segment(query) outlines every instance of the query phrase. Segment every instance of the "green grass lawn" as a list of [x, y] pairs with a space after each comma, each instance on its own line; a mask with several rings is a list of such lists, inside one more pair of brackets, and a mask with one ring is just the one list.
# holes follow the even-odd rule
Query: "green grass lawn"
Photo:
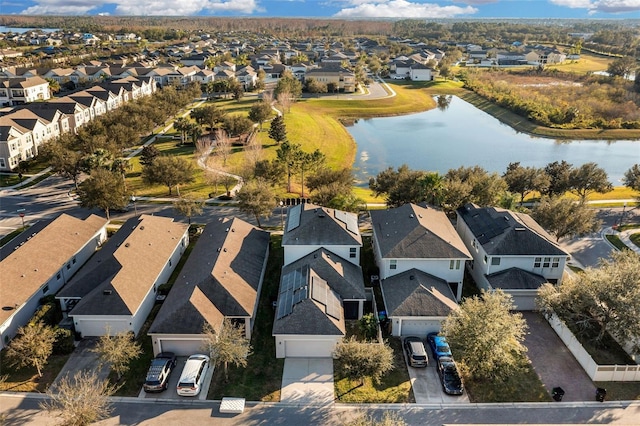
[[251, 341], [252, 347], [252, 353], [248, 358], [246, 367], [229, 366], [229, 377], [226, 381], [223, 366], [216, 367], [209, 390], [208, 399], [214, 399], [218, 400], [226, 396], [232, 396], [245, 398], [250, 401], [265, 401], [276, 402], [280, 400], [280, 394], [284, 360], [275, 358], [275, 340], [272, 336], [272, 331], [274, 316], [272, 300], [276, 300], [279, 286], [280, 272], [284, 257], [284, 252], [281, 246], [282, 236], [272, 235], [271, 240], [269, 257]]
[[640, 233], [635, 233], [631, 235], [630, 236], [630, 240], [636, 247], [640, 247]]
[[625, 224], [618, 227], [618, 231], [624, 231], [626, 230], [640, 228], [640, 223], [627, 223], [629, 224]]
[[33, 392], [44, 393], [60, 372], [70, 355], [52, 355], [42, 370], [43, 377], [38, 377], [37, 370], [33, 367], [28, 367], [17, 369], [8, 365], [8, 361], [6, 355], [6, 350], [0, 351], [0, 376], [7, 376], [5, 381], [0, 381], [0, 391], [25, 392]]
[[605, 400], [640, 400], [640, 382], [594, 382], [594, 386], [606, 389], [607, 393]]
[[605, 235], [606, 239], [612, 244], [619, 250], [624, 250], [629, 248], [620, 240], [620, 239], [617, 235], [613, 235], [609, 234]]

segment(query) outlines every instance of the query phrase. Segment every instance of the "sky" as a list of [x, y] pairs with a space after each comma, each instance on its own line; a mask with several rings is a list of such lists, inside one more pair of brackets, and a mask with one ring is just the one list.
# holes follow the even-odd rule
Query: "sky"
[[132, 0], [0, 0], [0, 14], [53, 15], [88, 15], [197, 16], [289, 17], [330, 18], [354, 19], [359, 18], [423, 18], [427, 19], [456, 18], [519, 18], [640, 19], [640, 0]]

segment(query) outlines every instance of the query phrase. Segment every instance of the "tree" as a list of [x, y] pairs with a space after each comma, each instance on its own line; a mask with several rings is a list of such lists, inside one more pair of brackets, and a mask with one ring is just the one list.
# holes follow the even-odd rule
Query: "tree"
[[73, 136], [69, 134], [66, 134], [53, 141], [49, 141], [40, 148], [40, 153], [50, 166], [53, 172], [59, 175], [73, 180], [75, 188], [78, 189], [78, 181], [79, 177], [82, 172], [82, 153], [72, 148]]
[[245, 116], [233, 115], [225, 117], [222, 127], [232, 137], [236, 137], [250, 132], [253, 128], [253, 122]]
[[279, 144], [287, 140], [286, 127], [283, 116], [278, 114], [271, 122], [269, 133], [269, 137], [275, 141]]
[[321, 168], [315, 173], [307, 178], [307, 186], [312, 192], [311, 198], [316, 205], [329, 206], [332, 201], [340, 195], [347, 194], [351, 194], [354, 180], [352, 170], [348, 168], [338, 170], [334, 170], [327, 168]]
[[505, 182], [497, 173], [489, 173], [483, 168], [479, 166], [461, 167], [457, 169], [450, 169], [445, 176], [446, 181], [458, 180], [464, 183], [468, 183], [471, 187], [471, 191], [469, 195], [469, 201], [477, 204], [480, 206], [488, 206], [495, 205], [499, 199], [501, 194], [508, 188]]
[[190, 121], [183, 117], [179, 117], [174, 120], [173, 125], [174, 129], [180, 132], [181, 138], [181, 144], [184, 144], [186, 141], [186, 135], [190, 128], [192, 123]]
[[231, 80], [230, 83], [230, 90], [233, 95], [234, 100], [238, 101], [239, 102], [244, 95], [244, 89], [242, 85], [236, 80]]
[[63, 425], [85, 426], [106, 418], [111, 414], [111, 403], [108, 397], [114, 394], [118, 388], [109, 384], [108, 380], [100, 380], [96, 372], [82, 370], [76, 372], [72, 377], [64, 376], [56, 386], [50, 386], [47, 390], [48, 401], [40, 403], [40, 407], [44, 410], [59, 413]]
[[394, 369], [393, 351], [386, 342], [382, 343], [367, 343], [358, 341], [352, 336], [349, 340], [346, 339], [336, 345], [333, 356], [338, 360], [338, 370], [345, 376], [352, 380], [359, 380], [362, 385], [366, 377], [371, 377], [374, 383], [380, 383], [381, 378], [388, 372]]
[[232, 152], [232, 143], [226, 131], [222, 129], [217, 129], [215, 132], [215, 153], [222, 161], [222, 167], [226, 167], [226, 163]]
[[235, 325], [228, 319], [224, 319], [222, 325], [217, 329], [206, 322], [203, 329], [204, 339], [204, 349], [207, 350], [214, 365], [218, 366], [221, 364], [224, 366], [225, 378], [228, 382], [228, 364], [231, 363], [239, 367], [244, 367], [247, 363], [247, 358], [251, 353], [252, 348], [249, 340], [244, 337], [244, 328], [240, 325]]
[[106, 333], [100, 337], [95, 347], [91, 350], [99, 356], [100, 360], [105, 363], [116, 373], [118, 382], [122, 377], [129, 369], [129, 363], [136, 358], [142, 353], [141, 346], [134, 339], [133, 333], [128, 331], [123, 331], [111, 336], [111, 330], [107, 328]]
[[441, 205], [445, 211], [452, 212], [463, 206], [471, 201], [471, 196], [472, 186], [468, 182], [464, 182], [459, 179], [450, 179], [445, 179], [442, 201]]
[[263, 124], [268, 118], [270, 118], [273, 112], [271, 106], [265, 102], [261, 101], [253, 104], [248, 114], [248, 118], [254, 122], [259, 124], [260, 130], [262, 130]]
[[564, 160], [560, 162], [556, 161], [548, 164], [543, 168], [550, 180], [548, 188], [542, 194], [547, 195], [550, 197], [564, 195], [571, 187], [570, 180], [570, 176], [573, 166]]
[[253, 174], [255, 178], [261, 178], [268, 182], [273, 186], [277, 185], [281, 180], [282, 176], [284, 173], [284, 168], [282, 164], [276, 160], [260, 160], [255, 163]]
[[291, 93], [287, 92], [282, 92], [277, 95], [277, 101], [281, 107], [281, 113], [284, 115], [285, 112], [290, 112], [290, 108], [292, 103], [294, 99]]
[[509, 191], [516, 193], [520, 195], [520, 204], [522, 205], [527, 194], [528, 194], [534, 191], [544, 192], [550, 185], [550, 179], [543, 169], [539, 169], [534, 167], [522, 167], [519, 162], [514, 162], [509, 164], [506, 171], [503, 176]]
[[299, 167], [301, 175], [301, 197], [304, 198], [305, 196], [304, 191], [305, 179], [304, 181], [305, 172], [309, 171], [313, 172], [323, 165], [326, 160], [326, 156], [317, 149], [311, 153], [301, 152], [299, 160]]
[[596, 163], [590, 162], [571, 170], [569, 178], [571, 186], [570, 191], [580, 197], [580, 201], [584, 203], [591, 193], [605, 193], [614, 190], [612, 185], [608, 180], [607, 172], [603, 168], [598, 167]]
[[426, 201], [432, 205], [438, 206], [442, 203], [445, 187], [444, 181], [444, 177], [437, 172], [427, 172], [421, 177], [420, 183], [423, 188]]
[[296, 78], [293, 75], [290, 70], [286, 70], [282, 75], [278, 81], [276, 88], [274, 90], [274, 95], [277, 99], [281, 94], [286, 93], [289, 95], [290, 99], [295, 99], [300, 97], [302, 93], [302, 83]]
[[636, 66], [636, 60], [631, 57], [623, 57], [615, 60], [609, 63], [607, 70], [608, 74], [615, 77], [620, 77], [625, 78], [631, 74], [635, 70]]
[[57, 334], [55, 330], [41, 322], [32, 325], [21, 327], [17, 330], [18, 336], [11, 341], [6, 354], [8, 359], [10, 360], [9, 365], [22, 367], [27, 366], [35, 367], [39, 376], [42, 377], [42, 369], [47, 363], [48, 359], [52, 353]]
[[154, 160], [160, 155], [160, 151], [153, 145], [147, 145], [143, 147], [140, 156], [140, 163], [143, 167], [151, 165]]
[[132, 170], [133, 166], [131, 163], [129, 158], [120, 157], [115, 159], [111, 164], [111, 170], [115, 173], [119, 174], [121, 176], [123, 185], [126, 191], [126, 172]]
[[255, 217], [258, 227], [261, 227], [260, 217], [270, 217], [276, 205], [276, 198], [269, 185], [265, 180], [261, 179], [248, 181], [241, 189], [237, 195], [238, 206], [240, 210]]
[[583, 335], [597, 345], [602, 346], [607, 332], [621, 342], [633, 342], [633, 353], [640, 353], [638, 343], [640, 324], [640, 257], [631, 250], [613, 251], [610, 260], [602, 259], [598, 268], [588, 268], [582, 273], [573, 275], [564, 280], [560, 286], [545, 284], [539, 289], [538, 305], [546, 315], [556, 314], [575, 332]]
[[188, 224], [191, 225], [191, 220], [192, 216], [198, 215], [202, 214], [204, 205], [204, 201], [195, 199], [187, 196], [188, 197], [182, 197], [174, 202], [174, 209], [179, 213], [187, 217], [188, 219]]
[[514, 308], [511, 296], [498, 289], [491, 292], [483, 291], [481, 295], [467, 298], [460, 304], [459, 308], [451, 312], [443, 323], [442, 330], [461, 369], [474, 379], [482, 381], [487, 380], [499, 381], [507, 378], [520, 369], [521, 360], [527, 349], [522, 343], [526, 333], [527, 327], [521, 313], [511, 313]]
[[369, 187], [377, 196], [385, 194], [387, 207], [395, 207], [409, 203], [419, 203], [425, 201], [425, 194], [424, 187], [421, 183], [425, 172], [411, 170], [405, 163], [395, 170], [391, 167], [379, 172], [377, 176], [369, 180]]
[[622, 181], [624, 185], [636, 191], [640, 191], [640, 164], [635, 164], [625, 172]]
[[[194, 179], [194, 167], [192, 163], [180, 157], [172, 156], [159, 156], [148, 166], [143, 167], [142, 172], [142, 180], [147, 184], [163, 184], [169, 188], [169, 195], [172, 195], [172, 187], [192, 182]], [[179, 195], [179, 187], [178, 192]]]
[[127, 203], [127, 196], [123, 182], [119, 175], [107, 169], [98, 168], [92, 171], [90, 177], [83, 182], [79, 187], [78, 194], [81, 206], [88, 208], [101, 208], [105, 213], [107, 220], [109, 220], [109, 213], [111, 209], [124, 208]]
[[316, 94], [325, 93], [328, 91], [327, 86], [325, 83], [320, 82], [313, 78], [308, 78], [305, 82], [305, 88], [308, 93]]
[[300, 156], [302, 152], [299, 144], [296, 144], [287, 142], [283, 142], [278, 148], [276, 152], [276, 161], [280, 163], [284, 167], [287, 177], [287, 192], [292, 192], [291, 182], [291, 178], [297, 169], [298, 167]]
[[219, 123], [223, 122], [226, 116], [226, 112], [222, 109], [214, 105], [207, 105], [207, 106], [195, 109], [191, 111], [190, 116], [193, 119], [201, 126], [208, 126], [211, 130]]
[[601, 227], [601, 222], [596, 219], [596, 211], [581, 203], [565, 198], [556, 198], [543, 197], [540, 202], [533, 211], [532, 216], [542, 227], [555, 236], [557, 241], [566, 236], [578, 236], [597, 231]]

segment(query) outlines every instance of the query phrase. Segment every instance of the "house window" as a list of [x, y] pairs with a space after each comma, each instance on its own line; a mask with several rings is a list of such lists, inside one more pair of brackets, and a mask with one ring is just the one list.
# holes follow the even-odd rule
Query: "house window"
[[170, 258], [169, 263], [170, 268], [172, 265], [172, 261]]
[[42, 290], [43, 294], [46, 294], [49, 290], [49, 286], [48, 284], [44, 286]]
[[450, 260], [450, 262], [449, 269], [452, 270], [454, 269], [455, 265], [455, 260]]
[[0, 158], [0, 168], [6, 168], [6, 165], [5, 158]]
[[390, 269], [394, 270], [397, 269], [397, 260], [393, 259], [395, 260], [390, 260]]
[[543, 268], [548, 268], [550, 265], [550, 259], [549, 257], [545, 257], [544, 260], [543, 264]]
[[72, 263], [75, 264], [76, 262], [76, 257], [74, 256], [73, 260], [72, 258]]
[[552, 268], [558, 268], [559, 266], [559, 258], [555, 257], [557, 258], [553, 258], [552, 263]]
[[487, 264], [487, 260], [488, 260], [486, 255], [485, 254], [483, 259], [485, 264]]
[[534, 261], [534, 268], [539, 268], [541, 265], [541, 261], [542, 259], [540, 257], [536, 257]]
[[491, 260], [491, 265], [500, 265], [501, 258], [497, 257], [492, 257]]
[[71, 267], [71, 264], [69, 263], [67, 263], [66, 267], [68, 271]]
[[60, 280], [61, 278], [61, 274], [59, 271], [57, 274], [57, 280]]
[[350, 248], [350, 250], [349, 257], [352, 258], [356, 258], [356, 254], [357, 250], [355, 247], [354, 247]]
[[461, 261], [459, 260], [460, 259], [456, 260], [456, 265], [455, 269], [458, 270], [459, 270], [461, 265]]

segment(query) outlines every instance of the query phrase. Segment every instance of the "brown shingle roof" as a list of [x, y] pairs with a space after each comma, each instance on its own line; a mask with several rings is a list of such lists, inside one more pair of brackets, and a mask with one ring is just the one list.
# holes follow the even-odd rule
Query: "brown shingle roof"
[[[0, 262], [0, 305], [5, 306], [19, 306], [26, 302], [46, 282], [58, 272], [66, 262], [70, 259], [90, 241], [106, 223], [105, 219], [92, 215], [83, 220], [64, 214], [62, 214], [24, 244], [15, 250]], [[0, 310], [0, 323], [4, 322], [13, 312]]]
[[[362, 245], [362, 239], [357, 224], [357, 216], [353, 213], [342, 212], [337, 210], [318, 206], [310, 203], [305, 203], [289, 209], [287, 216], [287, 229], [283, 236], [282, 245], [316, 245], [321, 246], [342, 245]], [[355, 221], [356, 229], [352, 230], [347, 230], [347, 224], [337, 217], [350, 217]], [[295, 215], [299, 215], [299, 225], [295, 227], [290, 226], [291, 220], [296, 220]]]
[[382, 281], [381, 287], [388, 316], [429, 317], [442, 317], [446, 316], [454, 309], [458, 307], [452, 290], [445, 281], [416, 269], [411, 269], [402, 273], [389, 277]]

